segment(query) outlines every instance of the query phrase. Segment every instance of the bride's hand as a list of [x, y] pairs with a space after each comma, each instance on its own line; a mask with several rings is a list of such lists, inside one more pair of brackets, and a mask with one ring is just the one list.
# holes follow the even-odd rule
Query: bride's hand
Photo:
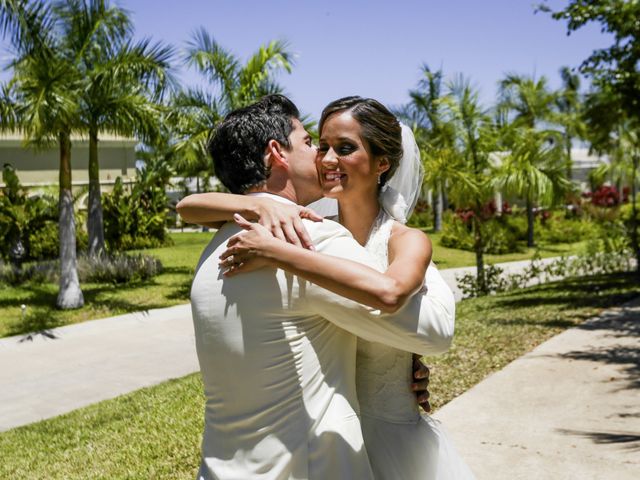
[[323, 217], [317, 214], [316, 212], [309, 208], [297, 205], [291, 205], [265, 198], [258, 206], [259, 224], [263, 226], [275, 237], [279, 239], [298, 246], [312, 250], [314, 249], [313, 244], [301, 220], [304, 218], [314, 221], [322, 221]]
[[221, 255], [219, 264], [223, 269], [223, 275], [228, 276], [253, 271], [271, 264], [271, 259], [269, 258], [270, 246], [275, 242], [280, 242], [265, 227], [257, 223], [253, 223], [248, 221], [239, 214], [234, 214], [234, 221], [245, 230], [245, 231], [230, 238], [227, 244], [227, 248]]

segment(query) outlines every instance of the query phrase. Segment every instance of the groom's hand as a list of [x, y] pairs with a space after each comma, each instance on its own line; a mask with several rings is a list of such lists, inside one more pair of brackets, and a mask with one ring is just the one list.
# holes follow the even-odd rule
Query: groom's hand
[[427, 412], [431, 412], [431, 406], [429, 402], [430, 395], [428, 389], [430, 372], [428, 367], [424, 363], [419, 355], [413, 353], [413, 377], [412, 390], [415, 392], [418, 404]]

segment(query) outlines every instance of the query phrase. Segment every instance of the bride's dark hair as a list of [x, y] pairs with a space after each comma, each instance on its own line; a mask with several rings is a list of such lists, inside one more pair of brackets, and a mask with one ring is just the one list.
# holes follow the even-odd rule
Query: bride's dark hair
[[400, 124], [395, 116], [383, 105], [375, 99], [353, 96], [349, 96], [331, 102], [323, 110], [319, 124], [320, 135], [324, 124], [330, 115], [347, 110], [361, 126], [363, 139], [367, 141], [375, 157], [386, 157], [391, 167], [380, 176], [381, 185], [385, 184], [393, 175], [398, 166], [403, 154], [402, 143], [402, 133]]

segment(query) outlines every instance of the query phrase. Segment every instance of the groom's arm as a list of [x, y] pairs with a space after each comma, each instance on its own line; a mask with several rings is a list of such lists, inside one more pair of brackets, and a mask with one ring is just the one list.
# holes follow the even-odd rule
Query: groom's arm
[[[455, 301], [451, 291], [434, 266], [430, 264], [425, 279], [426, 293], [417, 293], [396, 313], [386, 314], [340, 296], [311, 283], [306, 283], [305, 299], [307, 308], [312, 312], [325, 318], [340, 327], [366, 340], [382, 343], [399, 349], [424, 355], [441, 353], [449, 349], [453, 335], [455, 311]], [[359, 262], [373, 267], [375, 263], [372, 256], [349, 235], [341, 235], [338, 229], [323, 238], [318, 238], [318, 229], [310, 228], [310, 233], [316, 242], [317, 251], [337, 257]]]

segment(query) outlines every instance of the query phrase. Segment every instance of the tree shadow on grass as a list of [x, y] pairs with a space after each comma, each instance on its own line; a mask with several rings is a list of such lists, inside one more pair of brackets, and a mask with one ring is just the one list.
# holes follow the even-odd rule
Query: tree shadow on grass
[[640, 433], [636, 432], [605, 432], [583, 431], [567, 429], [557, 429], [558, 432], [566, 435], [577, 436], [589, 439], [598, 444], [611, 444], [620, 445], [630, 450], [640, 450]]
[[[17, 299], [0, 299], [0, 308], [13, 307], [18, 307], [22, 304], [27, 305], [27, 314], [24, 319], [18, 319], [7, 327], [6, 335], [10, 336], [26, 334], [25, 340], [33, 340], [36, 336], [41, 335], [50, 338], [56, 338], [51, 329], [69, 324], [70, 322], [64, 311], [56, 309], [57, 292], [53, 292], [45, 286], [34, 285], [29, 287], [30, 296]], [[151, 303], [147, 302], [142, 305], [138, 302], [109, 296], [101, 297], [105, 292], [113, 292], [119, 288], [109, 284], [91, 284], [83, 286], [83, 293], [85, 304], [83, 308], [75, 311], [86, 312], [87, 316], [103, 317], [150, 310], [165, 307], [166, 304], [157, 302]], [[127, 286], [137, 288], [155, 284], [152, 280]], [[100, 312], [113, 312], [105, 315]]]
[[[606, 308], [624, 303], [640, 295], [640, 286], [636, 286], [634, 274], [611, 274], [588, 277], [574, 278], [557, 282], [551, 282], [531, 287], [521, 291], [516, 291], [498, 295], [495, 301], [496, 306], [503, 308], [523, 308], [547, 305], [564, 305], [572, 309], [579, 307]], [[630, 286], [634, 287], [629, 291]]]

